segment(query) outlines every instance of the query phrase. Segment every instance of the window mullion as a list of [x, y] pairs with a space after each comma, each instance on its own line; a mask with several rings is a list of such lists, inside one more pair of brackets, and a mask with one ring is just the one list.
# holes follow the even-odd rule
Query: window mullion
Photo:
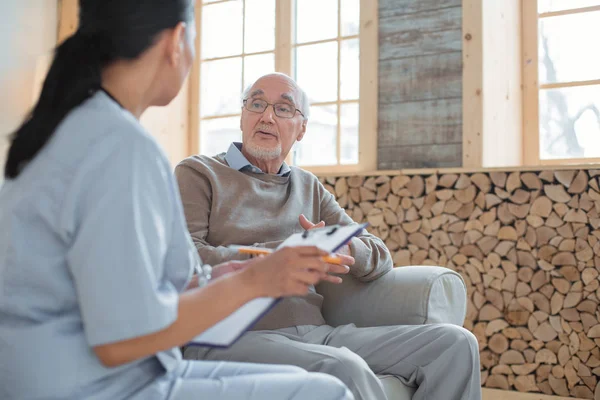
[[338, 13], [337, 18], [338, 22], [337, 43], [337, 112], [336, 147], [336, 155], [337, 165], [341, 165], [341, 106], [340, 102], [341, 98], [341, 64], [342, 32], [341, 25], [342, 21], [341, 14], [341, 8], [342, 4], [341, 0], [338, 0]]
[[522, 19], [521, 23], [523, 39], [522, 48], [522, 58], [521, 62], [523, 70], [522, 76], [523, 82], [523, 152], [522, 159], [524, 165], [538, 165], [540, 162], [540, 150], [539, 129], [540, 125], [539, 116], [538, 50], [538, 0], [531, 0], [522, 2]]
[[293, 30], [295, 25], [293, 19], [293, 0], [276, 0], [275, 48], [275, 70], [282, 73], [292, 76], [292, 51], [291, 53], [292, 44]]

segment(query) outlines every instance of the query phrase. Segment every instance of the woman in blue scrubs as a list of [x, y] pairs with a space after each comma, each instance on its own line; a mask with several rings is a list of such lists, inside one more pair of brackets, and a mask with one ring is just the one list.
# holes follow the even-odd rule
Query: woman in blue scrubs
[[341, 382], [327, 375], [307, 373], [295, 367], [219, 362], [183, 361], [178, 348], [255, 297], [302, 295], [327, 272], [317, 248], [287, 249], [261, 259], [214, 266], [212, 281], [206, 285], [190, 284], [193, 269], [200, 263], [187, 232], [178, 193], [168, 161], [157, 143], [138, 122], [147, 107], [168, 104], [177, 94], [188, 73], [194, 57], [194, 14], [192, 0], [81, 0], [79, 30], [58, 48], [40, 97], [30, 116], [14, 134], [5, 169], [6, 181], [0, 192], [0, 399], [349, 399], [353, 397]]

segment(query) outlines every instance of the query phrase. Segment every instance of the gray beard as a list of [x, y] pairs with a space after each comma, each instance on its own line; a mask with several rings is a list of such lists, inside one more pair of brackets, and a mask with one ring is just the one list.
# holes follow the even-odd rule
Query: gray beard
[[253, 144], [244, 144], [244, 149], [253, 157], [260, 160], [270, 160], [278, 158], [282, 152], [281, 144], [279, 144], [274, 148], [265, 148], [257, 146]]

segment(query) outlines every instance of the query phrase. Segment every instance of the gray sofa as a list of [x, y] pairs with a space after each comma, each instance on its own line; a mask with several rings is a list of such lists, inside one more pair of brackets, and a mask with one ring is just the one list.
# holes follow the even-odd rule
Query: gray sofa
[[[447, 268], [431, 266], [409, 266], [396, 268], [377, 280], [366, 284], [347, 276], [341, 285], [323, 283], [317, 286], [316, 290], [324, 296], [323, 313], [328, 324], [335, 326], [351, 323], [362, 326], [408, 325], [442, 323], [449, 323], [462, 326], [466, 313], [466, 287], [461, 275]], [[392, 376], [379, 376], [389, 400], [411, 400], [415, 389], [405, 385], [398, 379]]]

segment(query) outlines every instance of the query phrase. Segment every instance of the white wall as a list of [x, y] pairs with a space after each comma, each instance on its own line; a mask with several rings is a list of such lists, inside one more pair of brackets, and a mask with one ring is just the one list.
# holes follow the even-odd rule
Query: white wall
[[8, 146], [7, 137], [20, 123], [33, 104], [36, 97], [57, 39], [57, 0], [7, 0], [0, 5], [0, 163], [0, 171], [4, 169], [6, 151]]

